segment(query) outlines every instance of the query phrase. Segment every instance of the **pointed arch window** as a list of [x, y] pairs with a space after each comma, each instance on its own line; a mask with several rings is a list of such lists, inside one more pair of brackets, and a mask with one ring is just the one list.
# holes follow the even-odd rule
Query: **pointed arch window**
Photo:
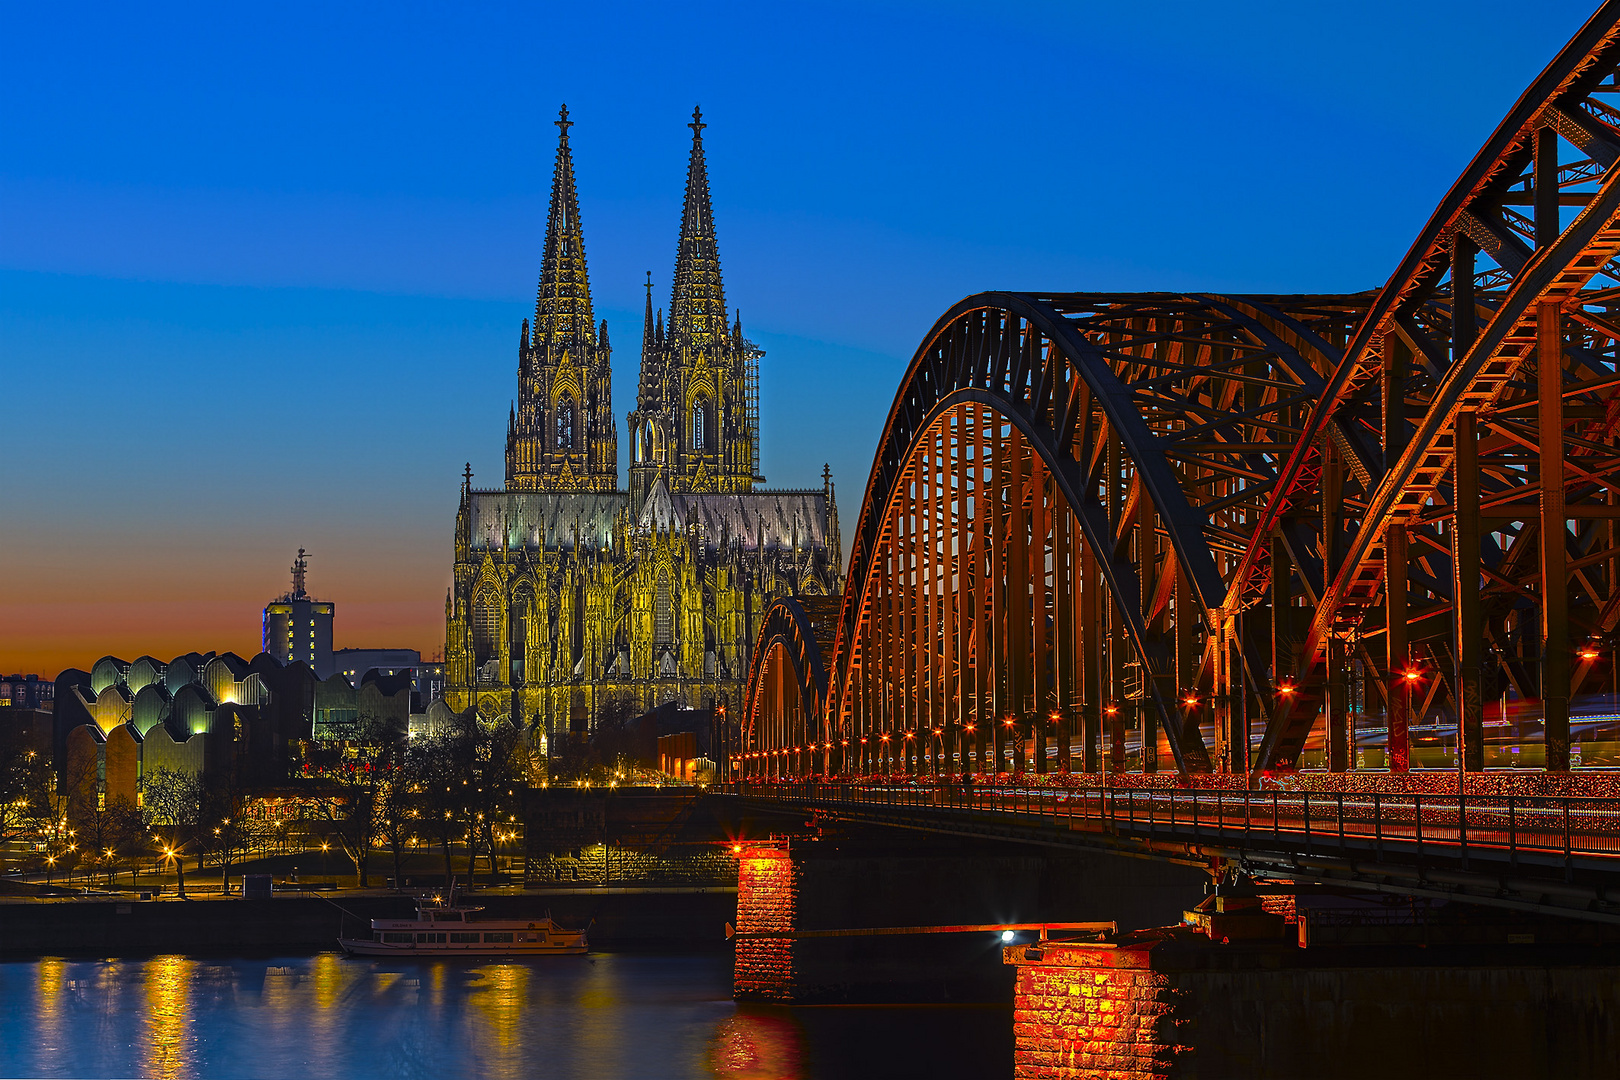
[[513, 604], [511, 614], [510, 645], [511, 676], [509, 681], [512, 686], [524, 686], [525, 680], [526, 645], [529, 631], [530, 613], [530, 598], [524, 594]]
[[499, 648], [499, 629], [500, 613], [496, 597], [486, 592], [478, 595], [474, 600], [472, 621], [474, 662], [480, 668], [496, 656]]
[[557, 449], [570, 449], [574, 448], [575, 432], [575, 407], [572, 397], [566, 394], [559, 399], [556, 412]]
[[692, 449], [701, 450], [710, 449], [710, 442], [712, 425], [710, 422], [708, 397], [700, 396], [695, 399], [692, 409], [690, 445]]
[[657, 581], [654, 606], [654, 645], [669, 645], [673, 643], [673, 618], [670, 579], [667, 569], [660, 569]]

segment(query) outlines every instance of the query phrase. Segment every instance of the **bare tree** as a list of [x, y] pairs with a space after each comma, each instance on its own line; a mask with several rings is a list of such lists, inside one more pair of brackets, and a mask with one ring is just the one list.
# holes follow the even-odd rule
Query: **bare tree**
[[467, 795], [476, 749], [475, 743], [476, 719], [470, 719], [421, 741], [412, 751], [412, 778], [416, 793], [416, 809], [423, 832], [437, 841], [443, 855], [445, 880], [447, 887], [453, 878], [452, 845], [465, 837], [467, 830]]
[[0, 733], [0, 844], [39, 834], [43, 825], [53, 817], [53, 781], [49, 756], [39, 753], [20, 729], [8, 728]]
[[221, 892], [228, 891], [232, 865], [243, 860], [268, 837], [269, 827], [260, 812], [260, 791], [240, 783], [232, 776], [223, 776], [208, 785], [204, 794], [203, 821], [200, 835], [201, 845], [212, 852], [219, 862], [221, 871]]
[[379, 793], [376, 818], [380, 837], [391, 853], [393, 865], [393, 878], [396, 891], [402, 887], [402, 860], [405, 851], [420, 826], [417, 769], [420, 756], [416, 748], [408, 746], [400, 756], [400, 764], [387, 778]]
[[141, 813], [132, 802], [121, 796], [104, 802], [100, 800], [77, 808], [72, 821], [77, 845], [83, 850], [86, 862], [101, 865], [107, 874], [108, 884], [112, 884], [119, 862], [130, 855], [144, 835]]
[[143, 828], [158, 841], [165, 859], [173, 859], [177, 869], [179, 894], [184, 897], [184, 859], [187, 847], [195, 847], [204, 819], [205, 791], [201, 775], [195, 773], [178, 771], [160, 766], [145, 775], [141, 782], [141, 816]]
[[320, 746], [312, 756], [313, 774], [321, 792], [314, 801], [323, 821], [354, 865], [359, 887], [368, 887], [368, 858], [379, 836], [379, 808], [399, 770], [404, 752], [403, 740], [396, 728], [374, 718], [361, 718], [354, 739]]

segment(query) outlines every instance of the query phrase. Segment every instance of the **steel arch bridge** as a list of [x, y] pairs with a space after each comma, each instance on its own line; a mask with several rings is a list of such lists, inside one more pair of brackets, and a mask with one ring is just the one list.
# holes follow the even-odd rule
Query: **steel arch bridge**
[[755, 655], [737, 765], [743, 777], [1067, 770], [1246, 774], [1294, 768], [1318, 755], [1331, 772], [1355, 769], [1360, 751], [1398, 774], [1445, 728], [1466, 771], [1508, 761], [1569, 769], [1572, 699], [1620, 713], [1614, 656], [1620, 609], [1620, 0], [1610, 0], [1531, 84], [1446, 195], [1382, 290], [1341, 296], [981, 293], [951, 307], [922, 341], [899, 388], [873, 461], [827, 663], [809, 664], [787, 605], [770, 615]]

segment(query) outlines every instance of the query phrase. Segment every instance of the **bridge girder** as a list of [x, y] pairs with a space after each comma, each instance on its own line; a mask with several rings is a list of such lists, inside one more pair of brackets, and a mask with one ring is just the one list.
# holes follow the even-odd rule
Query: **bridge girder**
[[[1331, 769], [1354, 767], [1350, 672], [1386, 706], [1391, 768], [1407, 767], [1414, 678], [1423, 706], [1459, 715], [1466, 768], [1482, 768], [1483, 694], [1497, 678], [1544, 702], [1548, 768], [1568, 768], [1568, 701], [1596, 669], [1590, 653], [1574, 663], [1572, 632], [1620, 647], [1620, 99], [1620, 0], [1609, 0], [1526, 91], [1451, 189], [1383, 290], [1350, 296], [986, 293], [962, 300], [939, 319], [913, 357], [884, 428], [862, 506], [824, 695], [823, 742], [878, 731], [937, 739], [933, 762], [966, 769], [973, 720], [1016, 713], [1034, 731], [1046, 715], [1082, 733], [1088, 770], [1101, 737], [1098, 708], [1121, 699], [1124, 662], [1140, 670], [1144, 769], [1158, 728], [1183, 773], [1294, 765], [1320, 723]], [[1005, 618], [1009, 595], [1030, 618], [1027, 632]], [[1264, 726], [1258, 754], [1249, 751], [1254, 719]], [[892, 705], [862, 706], [874, 685]], [[1202, 735], [1213, 720], [1214, 761]], [[992, 636], [980, 615], [1003, 619]], [[995, 667], [988, 689], [975, 670]]]

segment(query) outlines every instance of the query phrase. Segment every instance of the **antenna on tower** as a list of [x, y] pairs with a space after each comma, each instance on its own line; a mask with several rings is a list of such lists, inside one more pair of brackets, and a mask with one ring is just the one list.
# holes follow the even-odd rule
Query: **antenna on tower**
[[295, 561], [292, 567], [293, 585], [292, 599], [298, 600], [307, 598], [306, 588], [307, 558], [305, 549], [300, 548]]

